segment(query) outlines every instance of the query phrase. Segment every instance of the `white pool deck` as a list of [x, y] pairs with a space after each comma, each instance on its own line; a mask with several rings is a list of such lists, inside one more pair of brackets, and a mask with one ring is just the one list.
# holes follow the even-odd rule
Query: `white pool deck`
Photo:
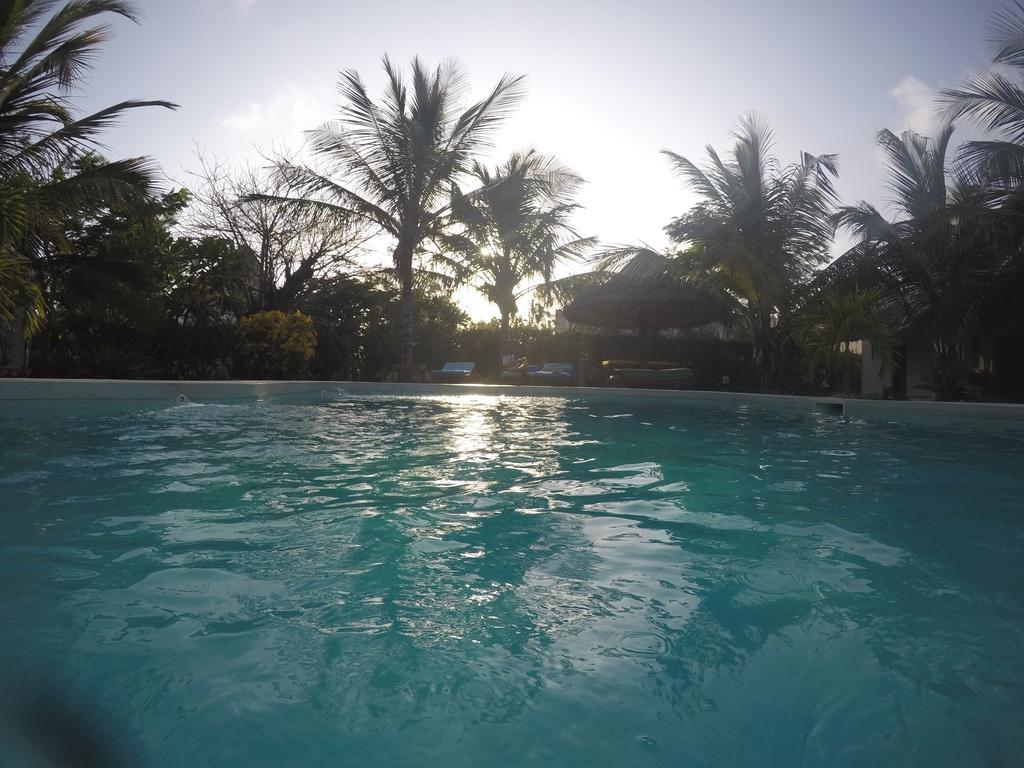
[[1024, 430], [1024, 404], [975, 403], [950, 403], [753, 394], [737, 392], [463, 384], [409, 384], [333, 381], [190, 381], [43, 379], [0, 379], [0, 418], [73, 414], [139, 408], [169, 407], [183, 403], [219, 403], [252, 400], [326, 399], [349, 395], [420, 396], [461, 396], [563, 397], [572, 399], [661, 400], [700, 407], [740, 408], [811, 413], [817, 412], [857, 419], [890, 421], [922, 421], [943, 424]]

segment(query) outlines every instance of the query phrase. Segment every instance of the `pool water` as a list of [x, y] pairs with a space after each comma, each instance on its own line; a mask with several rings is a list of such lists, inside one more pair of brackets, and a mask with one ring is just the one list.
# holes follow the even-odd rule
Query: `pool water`
[[[60, 714], [135, 766], [194, 768], [202, 766], [1019, 766], [1024, 748], [1024, 434], [861, 422], [830, 416], [716, 408], [645, 399], [599, 400], [478, 396], [395, 398], [366, 396], [312, 404], [192, 405], [119, 415], [13, 419], [0, 422], [0, 673], [10, 722], [43, 690], [60, 700]], [[33, 742], [13, 726], [7, 738]]]

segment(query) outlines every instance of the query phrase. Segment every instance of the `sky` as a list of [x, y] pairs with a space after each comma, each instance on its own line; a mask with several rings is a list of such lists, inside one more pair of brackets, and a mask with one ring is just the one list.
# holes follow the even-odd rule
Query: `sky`
[[[136, 112], [105, 136], [108, 157], [152, 155], [173, 183], [187, 185], [197, 149], [228, 163], [260, 162], [261, 152], [301, 146], [304, 131], [337, 117], [340, 100], [336, 87], [340, 70], [357, 69], [375, 94], [383, 90], [382, 55], [404, 63], [418, 55], [430, 64], [455, 57], [470, 74], [473, 97], [482, 97], [505, 72], [527, 75], [527, 98], [497, 134], [490, 162], [529, 146], [555, 155], [586, 179], [575, 224], [582, 235], [595, 235], [605, 244], [646, 243], [657, 248], [668, 245], [662, 227], [696, 202], [659, 153], [664, 147], [699, 161], [707, 144], [727, 151], [738, 117], [753, 109], [773, 127], [780, 161], [796, 161], [800, 151], [839, 154], [838, 190], [845, 202], [886, 203], [882, 161], [872, 138], [879, 129], [935, 131], [934, 94], [988, 65], [987, 21], [1001, 0], [728, 0], [534, 1], [351, 2], [347, 0], [136, 0], [142, 23], [115, 20], [115, 36], [102, 52], [80, 103], [83, 109], [98, 108], [127, 98], [166, 99], [180, 104], [179, 110]], [[464, 290], [458, 297], [475, 320], [492, 317], [495, 309]], [[839, 252], [849, 242], [840, 237], [833, 249]]]

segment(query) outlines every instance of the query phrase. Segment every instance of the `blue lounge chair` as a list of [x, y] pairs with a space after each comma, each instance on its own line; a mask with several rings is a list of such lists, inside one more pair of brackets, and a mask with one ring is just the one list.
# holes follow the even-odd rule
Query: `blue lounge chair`
[[561, 386], [574, 385], [576, 382], [576, 369], [574, 363], [546, 363], [539, 371], [529, 374], [529, 379], [531, 384], [556, 385], [563, 385]]
[[531, 383], [531, 377], [542, 369], [540, 365], [529, 365], [524, 368], [518, 368], [514, 370], [507, 370], [502, 372], [501, 377], [501, 382], [507, 384], [524, 384]]
[[470, 380], [474, 373], [475, 367], [475, 362], [446, 362], [440, 370], [434, 370], [430, 372], [430, 378], [432, 382], [447, 383], [451, 383], [464, 382]]

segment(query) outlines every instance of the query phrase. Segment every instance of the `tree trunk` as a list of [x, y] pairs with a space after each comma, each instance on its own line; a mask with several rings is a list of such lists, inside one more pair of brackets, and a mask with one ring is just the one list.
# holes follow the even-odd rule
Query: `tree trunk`
[[753, 333], [753, 359], [755, 371], [758, 378], [760, 390], [763, 392], [767, 391], [769, 378], [768, 371], [769, 361], [768, 359], [769, 355], [767, 339], [763, 332], [755, 329]]
[[504, 361], [507, 350], [511, 348], [510, 329], [510, 313], [503, 309], [501, 313], [500, 329], [498, 350], [499, 366], [499, 375], [504, 369]]
[[753, 337], [755, 370], [758, 376], [761, 392], [768, 392], [774, 383], [775, 358], [772, 334], [772, 328], [771, 311], [758, 307], [754, 320]]
[[275, 292], [273, 308], [286, 312], [294, 310], [299, 296], [313, 277], [313, 270], [314, 260], [310, 259], [302, 261], [298, 269], [288, 275], [279, 289]]
[[411, 368], [414, 363], [414, 346], [415, 348], [413, 317], [413, 277], [411, 253], [405, 258], [406, 254], [396, 250], [396, 259], [398, 263], [400, 280], [400, 322], [401, 330], [400, 363], [403, 368]]

